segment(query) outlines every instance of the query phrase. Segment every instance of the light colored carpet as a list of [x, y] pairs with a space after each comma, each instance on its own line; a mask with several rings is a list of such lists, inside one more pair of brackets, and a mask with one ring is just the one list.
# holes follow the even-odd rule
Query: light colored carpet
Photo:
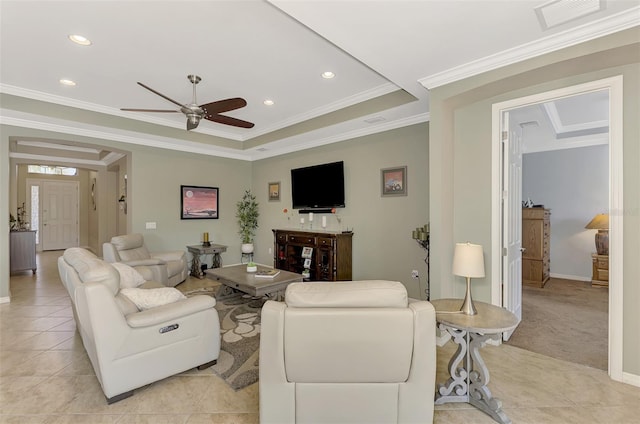
[[510, 339], [508, 344], [548, 356], [605, 370], [608, 366], [608, 288], [592, 287], [590, 282], [585, 282], [551, 278], [543, 289], [523, 285], [523, 316], [522, 321]]

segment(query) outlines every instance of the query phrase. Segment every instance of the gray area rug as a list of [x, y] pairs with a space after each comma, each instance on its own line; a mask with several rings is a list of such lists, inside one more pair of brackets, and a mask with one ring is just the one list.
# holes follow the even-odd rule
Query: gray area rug
[[[239, 390], [258, 381], [260, 318], [261, 309], [266, 299], [253, 297], [240, 294], [223, 301], [217, 301], [216, 306], [219, 315], [221, 328], [221, 351], [216, 365], [211, 368], [214, 372], [222, 378], [235, 390]], [[209, 287], [185, 292], [186, 296], [203, 294], [214, 296], [216, 288]]]
[[523, 286], [523, 296], [522, 300], [523, 314], [522, 321], [507, 344], [555, 358], [604, 370], [608, 369], [608, 288], [592, 287], [590, 282], [585, 282], [553, 278], [542, 288]]

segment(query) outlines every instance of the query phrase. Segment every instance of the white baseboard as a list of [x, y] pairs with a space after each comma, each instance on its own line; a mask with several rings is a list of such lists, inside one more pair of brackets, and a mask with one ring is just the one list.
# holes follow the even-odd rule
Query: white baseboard
[[554, 273], [550, 273], [549, 276], [553, 278], [566, 279], [572, 280], [589, 282], [592, 279], [589, 277], [580, 276], [572, 275], [560, 274]]
[[0, 297], [0, 304], [6, 303], [10, 303], [10, 297], [6, 296], [8, 297]]
[[623, 372], [622, 381], [624, 383], [638, 387], [640, 387], [640, 375], [636, 375], [628, 373]]

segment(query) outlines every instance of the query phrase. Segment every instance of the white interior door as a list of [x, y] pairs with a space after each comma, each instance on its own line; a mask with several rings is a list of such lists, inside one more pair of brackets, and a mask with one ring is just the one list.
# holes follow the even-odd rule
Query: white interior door
[[[503, 175], [502, 179], [503, 191], [502, 215], [503, 241], [502, 273], [503, 295], [503, 306], [516, 315], [519, 321], [522, 319], [522, 137], [521, 128], [515, 129], [510, 125], [509, 112], [505, 111], [502, 116], [502, 123]], [[514, 330], [504, 333], [504, 341], [508, 340]]]
[[78, 246], [79, 225], [78, 218], [78, 183], [74, 181], [73, 182], [61, 181], [43, 181], [42, 188], [42, 250], [59, 250], [71, 247]]

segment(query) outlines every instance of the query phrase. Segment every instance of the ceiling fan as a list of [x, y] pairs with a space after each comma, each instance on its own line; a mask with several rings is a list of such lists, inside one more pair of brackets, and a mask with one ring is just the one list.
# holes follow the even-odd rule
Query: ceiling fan
[[180, 107], [180, 110], [146, 109], [120, 108], [124, 111], [149, 112], [168, 113], [182, 112], [187, 118], [187, 130], [191, 130], [196, 128], [202, 118], [215, 122], [228, 125], [245, 128], [251, 128], [255, 125], [253, 123], [219, 114], [244, 107], [248, 103], [243, 98], [232, 98], [216, 101], [201, 105], [198, 105], [196, 99], [196, 85], [201, 81], [201, 77], [194, 75], [188, 75], [187, 78], [193, 85], [193, 96], [192, 103], [186, 104], [182, 104], [139, 82], [136, 83], [157, 95], [158, 95]]

